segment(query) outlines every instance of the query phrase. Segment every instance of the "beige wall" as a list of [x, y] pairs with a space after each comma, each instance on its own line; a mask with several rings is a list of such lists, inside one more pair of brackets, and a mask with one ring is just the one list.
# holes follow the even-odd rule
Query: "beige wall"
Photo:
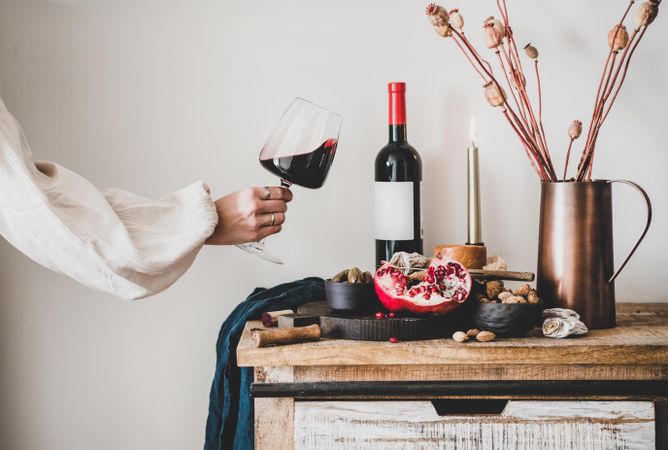
[[[256, 285], [270, 285], [308, 275], [327, 275], [352, 264], [372, 266], [372, 161], [386, 139], [386, 81], [407, 81], [410, 139], [425, 161], [426, 249], [437, 242], [462, 242], [465, 238], [464, 167], [470, 114], [476, 114], [483, 180], [484, 234], [491, 251], [503, 254], [515, 269], [534, 270], [536, 258], [538, 183], [515, 138], [496, 112], [485, 105], [478, 80], [451, 44], [435, 36], [422, 13], [423, 1], [310, 1], [0, 0], [0, 94], [24, 127], [37, 158], [54, 160], [84, 175], [100, 187], [121, 187], [153, 198], [202, 178], [219, 194], [276, 181], [255, 161], [260, 147], [284, 107], [296, 95], [307, 97], [344, 115], [338, 158], [326, 186], [318, 192], [297, 188], [284, 233], [268, 242], [271, 251], [286, 258], [286, 266], [273, 266], [233, 248], [205, 248], [190, 272], [169, 291], [145, 301], [129, 303], [89, 290], [37, 266], [0, 240], [0, 450], [71, 450], [192, 449], [201, 447], [218, 329], [228, 312]], [[595, 176], [633, 179], [647, 188], [655, 203], [655, 225], [618, 282], [618, 298], [635, 301], [668, 301], [662, 284], [666, 274], [667, 183], [666, 126], [667, 83], [666, 17], [660, 17], [639, 48], [625, 88], [601, 136]], [[542, 52], [545, 120], [559, 168], [568, 125], [573, 118], [587, 119], [603, 58], [606, 33], [627, 2], [622, 1], [510, 2], [519, 41], [531, 40]], [[615, 189], [615, 220], [618, 262], [641, 228], [643, 212], [638, 196], [622, 187]], [[480, 42], [480, 21], [493, 12], [493, 2], [461, 2], [471, 35]]]

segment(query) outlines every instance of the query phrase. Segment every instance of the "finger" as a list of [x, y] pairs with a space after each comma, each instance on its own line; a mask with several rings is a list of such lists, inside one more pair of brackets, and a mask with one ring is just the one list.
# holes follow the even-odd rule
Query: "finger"
[[256, 236], [256, 240], [260, 240], [277, 233], [281, 231], [282, 227], [281, 225], [273, 225], [275, 226], [263, 227], [259, 230], [259, 231]]
[[274, 213], [274, 222], [272, 225], [272, 214], [262, 214], [259, 219], [260, 227], [266, 227], [284, 224], [286, 217], [284, 213]]
[[265, 201], [261, 201], [259, 206], [258, 213], [285, 213], [287, 210], [287, 205], [285, 201], [281, 200], [269, 200]]
[[256, 195], [263, 200], [282, 200], [286, 202], [291, 201], [293, 197], [292, 193], [289, 189], [282, 187], [275, 186], [273, 187], [268, 187], [270, 195], [267, 199], [267, 187], [259, 187], [255, 188]]

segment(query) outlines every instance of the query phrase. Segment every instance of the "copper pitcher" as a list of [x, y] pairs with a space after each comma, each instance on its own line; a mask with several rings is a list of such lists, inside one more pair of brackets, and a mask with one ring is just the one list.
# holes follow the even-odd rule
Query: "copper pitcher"
[[[616, 325], [614, 281], [631, 257], [645, 236], [651, 223], [652, 209], [648, 194], [638, 184], [625, 180], [597, 180], [586, 182], [550, 182], [541, 184], [541, 193], [537, 281], [538, 292], [548, 307], [560, 307], [572, 309], [579, 313], [583, 322], [591, 329], [611, 328]], [[641, 193], [647, 205], [647, 218], [644, 230], [618, 269], [614, 270], [613, 248], [612, 183], [622, 183], [633, 187]]]

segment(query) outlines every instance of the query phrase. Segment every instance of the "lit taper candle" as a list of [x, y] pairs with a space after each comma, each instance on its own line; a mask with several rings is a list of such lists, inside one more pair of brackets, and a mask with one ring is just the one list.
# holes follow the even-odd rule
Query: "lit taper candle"
[[467, 216], [468, 220], [467, 229], [467, 244], [472, 245], [483, 245], [480, 208], [480, 191], [479, 178], [478, 155], [478, 149], [476, 146], [476, 132], [474, 116], [471, 116], [470, 127], [470, 145], [467, 150]]

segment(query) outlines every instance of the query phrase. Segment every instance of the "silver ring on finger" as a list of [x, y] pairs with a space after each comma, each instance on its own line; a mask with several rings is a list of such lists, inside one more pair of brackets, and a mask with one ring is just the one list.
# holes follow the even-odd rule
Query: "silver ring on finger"
[[274, 226], [275, 224], [276, 219], [275, 214], [276, 213], [271, 213], [271, 221], [270, 226]]
[[270, 200], [271, 198], [271, 189], [268, 187], [266, 186], [264, 187], [265, 191], [264, 200]]

